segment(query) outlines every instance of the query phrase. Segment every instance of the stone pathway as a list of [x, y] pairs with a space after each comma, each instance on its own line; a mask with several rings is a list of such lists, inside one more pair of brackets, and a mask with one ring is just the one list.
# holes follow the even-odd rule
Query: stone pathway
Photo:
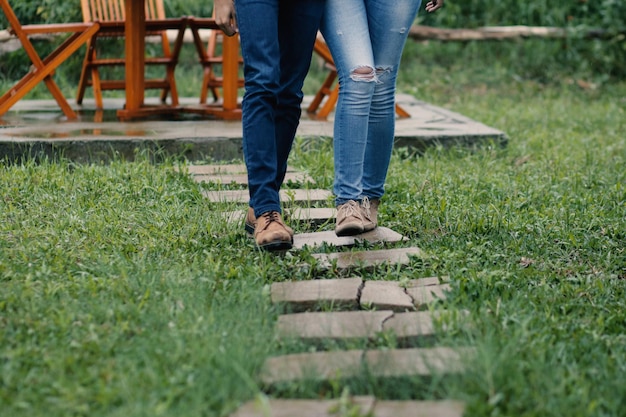
[[[375, 348], [321, 351], [289, 354], [268, 358], [261, 371], [260, 380], [267, 390], [278, 384], [357, 377], [393, 378], [398, 377], [426, 377], [463, 372], [465, 364], [472, 359], [473, 349], [436, 346], [437, 329], [446, 332], [446, 327], [436, 323], [446, 311], [429, 307], [445, 299], [451, 285], [447, 277], [426, 277], [403, 282], [349, 277], [273, 283], [270, 291], [272, 303], [282, 305], [285, 312], [276, 322], [276, 336], [285, 341], [292, 340], [319, 346], [325, 341], [337, 342], [355, 340], [373, 343], [385, 334], [394, 339], [397, 348], [380, 350]], [[258, 398], [243, 405], [230, 417], [276, 417], [339, 416], [401, 417], [405, 416], [454, 417], [463, 415], [464, 404], [453, 401], [384, 401], [371, 397], [354, 396], [332, 400], [278, 399]], [[342, 275], [353, 270], [368, 271], [385, 264], [401, 266], [411, 263], [411, 258], [424, 255], [417, 247], [402, 247], [357, 251], [341, 250], [363, 242], [388, 246], [408, 241], [402, 235], [388, 228], [378, 227], [375, 231], [352, 237], [337, 237], [332, 229], [295, 234], [293, 251], [323, 246], [337, 249], [331, 253], [315, 253], [311, 255], [319, 268], [336, 271]], [[313, 188], [316, 182], [305, 173], [289, 170], [288, 177], [295, 186], [307, 185], [312, 188], [284, 188], [280, 196], [287, 207], [285, 217], [307, 229], [332, 228], [335, 212], [330, 191]], [[228, 210], [223, 215], [231, 222], [242, 224], [247, 210], [248, 195], [245, 165], [191, 165], [187, 172], [198, 182], [210, 185], [230, 184], [243, 188], [234, 190], [204, 191], [203, 195], [213, 203], [227, 203]], [[425, 340], [435, 346], [423, 348]], [[240, 209], [232, 211], [233, 205], [241, 205]]]

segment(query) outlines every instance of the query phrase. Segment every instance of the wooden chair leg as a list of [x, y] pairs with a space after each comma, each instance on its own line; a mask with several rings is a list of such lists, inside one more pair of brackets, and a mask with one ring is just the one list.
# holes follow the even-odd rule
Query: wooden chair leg
[[83, 63], [77, 91], [76, 101], [78, 105], [82, 104], [88, 83], [90, 70], [89, 63], [93, 58], [95, 51], [95, 39], [90, 39], [87, 45], [87, 49]]
[[309, 105], [307, 109], [308, 113], [312, 114], [316, 113], [324, 98], [332, 92], [332, 86], [337, 76], [337, 71], [331, 70], [320, 88]]
[[396, 102], [395, 107], [395, 111], [399, 118], [409, 118], [411, 117], [409, 113], [403, 108], [398, 104]]
[[[185, 21], [178, 30], [178, 32], [173, 48], [169, 55], [172, 62], [166, 67], [168, 81], [172, 104], [172, 106], [177, 107], [179, 104], [179, 98], [177, 90], [177, 86], [175, 76], [175, 69], [177, 65], [184, 39], [184, 35], [187, 27], [187, 22]], [[163, 102], [165, 97], [162, 97]]]
[[99, 70], [97, 66], [93, 66], [91, 69], [91, 83], [95, 104], [97, 109], [103, 109], [103, 99], [101, 81]]

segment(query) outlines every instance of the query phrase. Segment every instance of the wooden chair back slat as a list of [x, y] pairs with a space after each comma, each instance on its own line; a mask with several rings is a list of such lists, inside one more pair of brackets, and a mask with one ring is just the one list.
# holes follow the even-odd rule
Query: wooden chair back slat
[[[83, 22], [102, 21], [125, 21], [125, 0], [81, 0], [81, 6], [83, 14]], [[145, 5], [146, 19], [151, 20], [166, 19], [165, 9], [162, 1], [156, 0], [146, 0]]]

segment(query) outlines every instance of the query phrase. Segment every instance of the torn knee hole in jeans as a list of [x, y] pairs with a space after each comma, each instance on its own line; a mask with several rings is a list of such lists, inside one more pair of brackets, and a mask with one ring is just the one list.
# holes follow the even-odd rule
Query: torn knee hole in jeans
[[357, 67], [351, 71], [350, 78], [355, 81], [372, 82], [377, 82], [377, 72], [373, 67], [364, 65]]

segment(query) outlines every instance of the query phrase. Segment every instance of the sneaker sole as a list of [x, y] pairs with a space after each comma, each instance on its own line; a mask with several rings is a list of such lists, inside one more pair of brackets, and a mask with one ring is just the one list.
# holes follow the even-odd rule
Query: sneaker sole
[[338, 237], [353, 236], [361, 234], [364, 232], [364, 228], [357, 228], [353, 227], [351, 228], [346, 228], [339, 230], [335, 230], [335, 233]]
[[271, 242], [261, 245], [256, 245], [261, 249], [267, 251], [283, 251], [291, 249], [293, 246], [293, 242], [279, 241], [273, 241], [275, 242]]

